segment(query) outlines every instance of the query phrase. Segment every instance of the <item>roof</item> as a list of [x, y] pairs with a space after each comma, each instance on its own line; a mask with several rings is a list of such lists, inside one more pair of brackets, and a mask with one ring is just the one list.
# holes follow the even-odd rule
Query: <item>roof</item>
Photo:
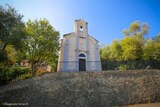
[[70, 33], [66, 33], [68, 34], [64, 34], [63, 37], [66, 36], [68, 36], [72, 34]]
[[87, 22], [80, 18], [81, 19], [77, 19], [74, 21], [82, 21], [86, 23], [87, 24], [89, 23]]
[[92, 36], [91, 35], [87, 35], [96, 41], [96, 42], [100, 42]]

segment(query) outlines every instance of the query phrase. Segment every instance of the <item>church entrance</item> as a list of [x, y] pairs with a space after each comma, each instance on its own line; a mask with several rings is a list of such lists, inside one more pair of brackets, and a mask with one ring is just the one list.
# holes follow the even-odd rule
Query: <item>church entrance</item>
[[79, 59], [79, 71], [86, 71], [86, 60], [84, 59]]

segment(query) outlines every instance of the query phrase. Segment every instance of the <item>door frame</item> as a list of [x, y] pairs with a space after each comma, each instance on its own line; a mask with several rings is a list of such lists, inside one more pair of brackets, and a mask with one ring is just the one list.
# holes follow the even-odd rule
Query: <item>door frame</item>
[[84, 60], [85, 68], [85, 70], [82, 71], [85, 71], [86, 71], [86, 60], [85, 58], [79, 58], [79, 71], [81, 71], [83, 70], [80, 70], [80, 60]]

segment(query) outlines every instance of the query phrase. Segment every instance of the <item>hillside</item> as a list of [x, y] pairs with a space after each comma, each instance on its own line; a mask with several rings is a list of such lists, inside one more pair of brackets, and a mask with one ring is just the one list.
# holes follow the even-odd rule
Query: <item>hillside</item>
[[24, 104], [28, 105], [32, 107], [37, 106], [44, 106], [67, 107], [94, 107], [119, 106], [124, 105], [141, 103], [160, 102], [160, 70], [142, 70], [140, 71], [116, 71], [94, 72], [90, 72], [68, 73], [52, 73], [46, 74], [41, 76], [28, 79], [13, 83], [0, 87], [0, 102], [1, 106], [6, 104], [13, 104], [17, 105]]

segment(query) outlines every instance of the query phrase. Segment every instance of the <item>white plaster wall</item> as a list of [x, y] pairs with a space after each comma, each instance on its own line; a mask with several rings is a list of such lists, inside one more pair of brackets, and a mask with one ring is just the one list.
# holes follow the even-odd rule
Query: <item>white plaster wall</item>
[[75, 57], [76, 59], [76, 54], [75, 49], [76, 51], [76, 44], [75, 46], [76, 40], [76, 36], [75, 35], [71, 35], [68, 39], [69, 43], [69, 49], [68, 53], [69, 51], [68, 56], [68, 65], [67, 69], [68, 67], [68, 71], [75, 71], [76, 67], [76, 61]]
[[89, 37], [89, 49], [90, 57], [90, 61], [95, 61], [95, 57], [94, 46], [95, 43], [93, 39], [92, 41], [92, 38]]
[[97, 70], [97, 71], [101, 70], [101, 65], [99, 53], [98, 42], [91, 37], [89, 35], [89, 45], [90, 59], [91, 63], [90, 61], [88, 65], [89, 67], [87, 68], [91, 71], [93, 71]]
[[86, 50], [86, 42], [85, 38], [79, 38], [79, 49], [82, 50]]
[[68, 61], [75, 61], [75, 48], [76, 44], [75, 46], [75, 40], [76, 40], [75, 36], [71, 36], [73, 37], [68, 38], [69, 42], [69, 49], [68, 58], [69, 56]]

